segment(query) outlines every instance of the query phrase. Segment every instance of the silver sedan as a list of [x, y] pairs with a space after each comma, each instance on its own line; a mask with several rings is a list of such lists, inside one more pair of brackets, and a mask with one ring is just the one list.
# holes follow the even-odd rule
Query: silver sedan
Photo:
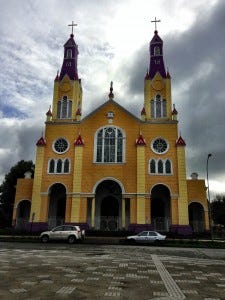
[[128, 235], [127, 240], [132, 243], [152, 243], [159, 244], [166, 239], [166, 235], [163, 235], [155, 231], [143, 231], [139, 233], [140, 234], [129, 236]]

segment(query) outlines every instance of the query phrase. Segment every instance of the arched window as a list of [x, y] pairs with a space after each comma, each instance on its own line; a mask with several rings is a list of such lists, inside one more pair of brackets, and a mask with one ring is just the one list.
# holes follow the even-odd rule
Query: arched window
[[62, 173], [62, 161], [60, 158], [57, 162], [56, 173]]
[[61, 159], [57, 159], [59, 160], [50, 159], [48, 165], [48, 173], [51, 174], [64, 173], [66, 174], [70, 172], [70, 162], [68, 158], [67, 157], [64, 161]]
[[159, 46], [155, 46], [154, 49], [154, 56], [159, 56], [160, 54], [160, 50]]
[[70, 99], [69, 101], [67, 96], [63, 96], [62, 100], [59, 100], [57, 104], [57, 118], [71, 118], [72, 116], [72, 102]]
[[156, 163], [154, 159], [151, 159], [150, 164], [150, 173], [152, 173], [152, 174], [156, 173]]
[[158, 160], [152, 159], [149, 162], [149, 174], [153, 174], [158, 175], [156, 174], [164, 175], [168, 175], [172, 174], [172, 164], [170, 160], [170, 159], [163, 160], [161, 159]]
[[165, 170], [166, 174], [171, 174], [172, 172], [171, 167], [171, 163], [169, 159], [167, 159], [165, 163]]
[[162, 118], [166, 117], [167, 113], [166, 106], [166, 100], [164, 99], [162, 99], [161, 95], [157, 94], [154, 100], [153, 99], [150, 101], [151, 111], [151, 117], [154, 118]]
[[67, 158], [64, 162], [64, 173], [69, 173], [69, 161]]
[[158, 163], [158, 172], [159, 174], [163, 174], [163, 164], [162, 160], [159, 160]]
[[72, 58], [72, 50], [71, 49], [67, 49], [66, 56], [66, 58]]
[[61, 116], [61, 101], [58, 101], [57, 106], [57, 118], [60, 118]]
[[123, 154], [124, 148], [124, 138], [121, 129], [114, 127], [104, 127], [106, 128], [100, 129], [97, 133], [95, 142], [96, 152], [96, 157], [95, 161], [101, 163], [119, 163], [123, 162], [124, 158], [124, 152]]
[[49, 165], [49, 173], [54, 173], [55, 169], [55, 161], [52, 159], [51, 158]]
[[62, 118], [66, 118], [67, 116], [67, 96], [63, 96], [62, 105]]

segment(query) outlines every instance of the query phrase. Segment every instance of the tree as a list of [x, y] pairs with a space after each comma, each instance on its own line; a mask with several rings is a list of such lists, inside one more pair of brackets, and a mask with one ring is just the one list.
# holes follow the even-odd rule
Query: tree
[[9, 226], [11, 226], [12, 222], [12, 218], [13, 208], [15, 197], [17, 179], [19, 178], [23, 178], [24, 177], [24, 173], [28, 171], [31, 171], [33, 176], [34, 170], [34, 165], [32, 161], [28, 161], [20, 160], [16, 165], [11, 168], [9, 173], [5, 175], [4, 181], [3, 182], [0, 186], [0, 225]]
[[225, 195], [216, 195], [216, 196], [212, 203], [211, 204], [211, 210], [212, 218], [215, 224], [220, 224], [225, 226]]

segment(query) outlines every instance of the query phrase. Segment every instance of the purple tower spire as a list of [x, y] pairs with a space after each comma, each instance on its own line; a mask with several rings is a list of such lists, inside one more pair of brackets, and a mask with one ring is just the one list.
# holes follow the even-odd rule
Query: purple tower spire
[[70, 36], [69, 40], [64, 44], [64, 58], [60, 74], [59, 78], [61, 81], [65, 74], [67, 74], [71, 80], [78, 80], [77, 64], [77, 60], [79, 52], [78, 51], [78, 47], [74, 40], [74, 37], [73, 32]]
[[150, 43], [149, 52], [150, 50], [150, 58], [149, 77], [152, 79], [158, 71], [164, 79], [165, 77], [166, 79], [166, 74], [163, 57], [163, 43], [162, 39], [158, 36], [158, 32], [159, 31], [155, 30], [154, 35]]

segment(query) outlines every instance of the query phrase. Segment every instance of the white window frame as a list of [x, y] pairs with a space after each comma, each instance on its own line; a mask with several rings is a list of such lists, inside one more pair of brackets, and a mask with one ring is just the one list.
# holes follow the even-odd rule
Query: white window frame
[[[126, 159], [125, 155], [126, 151], [125, 147], [126, 145], [126, 138], [125, 131], [121, 128], [117, 126], [115, 126], [105, 125], [100, 128], [99, 127], [95, 133], [94, 140], [94, 153], [93, 162], [97, 164], [121, 164], [125, 163], [125, 159]], [[122, 134], [122, 160], [121, 162], [117, 162], [117, 149], [118, 145], [117, 143], [117, 139], [116, 137], [115, 150], [115, 161], [113, 162], [104, 162], [104, 134], [103, 132], [102, 152], [102, 156], [101, 161], [97, 161], [97, 150], [98, 134], [102, 129], [104, 133], [109, 128], [115, 129], [117, 134], [119, 129]]]
[[[57, 118], [60, 119], [71, 119], [72, 117], [72, 108], [73, 104], [71, 99], [70, 99], [65, 95], [61, 98], [63, 99], [58, 100], [57, 105]], [[65, 116], [63, 111], [64, 109], [64, 104], [66, 99], [66, 113]], [[59, 105], [60, 107], [60, 112], [59, 109]], [[65, 100], [64, 98], [65, 96], [66, 98]]]
[[[150, 145], [151, 149], [154, 153], [158, 155], [162, 155], [168, 152], [170, 146], [168, 141], [163, 137], [159, 136], [161, 137], [157, 137], [152, 140]], [[153, 147], [154, 142], [158, 139], [161, 139], [165, 141], [167, 145], [167, 149], [163, 152], [160, 152], [162, 153], [156, 151]]]
[[[57, 175], [55, 174], [61, 175], [70, 174], [71, 168], [71, 162], [69, 158], [67, 157], [63, 159], [61, 158], [56, 158], [58, 159], [52, 158], [51, 157], [48, 161], [47, 172], [47, 174], [52, 175]], [[57, 172], [57, 164], [60, 159], [62, 162], [62, 172]], [[68, 172], [64, 172], [64, 165], [66, 160], [70, 161], [69, 162], [69, 168]], [[51, 160], [54, 160], [54, 172], [50, 172], [50, 164]]]
[[[151, 117], [154, 118], [166, 118], [167, 116], [167, 102], [165, 98], [164, 100], [160, 94], [156, 94], [154, 99], [151, 99], [150, 102]], [[157, 111], [159, 100], [160, 102], [160, 108], [158, 113], [158, 109]], [[160, 95], [160, 101], [159, 99], [158, 95], [159, 97]], [[153, 106], [152, 104], [153, 102]], [[165, 107], [165, 111], [164, 109]]]
[[[56, 153], [60, 155], [65, 153], [69, 150], [70, 146], [70, 144], [68, 140], [64, 137], [59, 137], [55, 139], [52, 144], [52, 150]], [[60, 139], [62, 139], [66, 140], [66, 141], [68, 145], [67, 149], [63, 152], [60, 152], [56, 151], [55, 146], [55, 142]]]
[[[165, 175], [169, 176], [173, 175], [173, 165], [171, 159], [167, 158], [163, 159], [159, 158], [158, 159], [152, 158], [150, 160], [149, 158], [148, 167], [148, 173], [151, 175], [156, 175], [163, 176], [161, 175], [165, 176]], [[162, 161], [163, 165], [163, 173], [159, 173], [158, 168], [158, 162], [161, 161]], [[170, 163], [171, 173], [166, 173], [166, 162], [169, 161]], [[151, 161], [155, 161], [155, 171], [157, 172], [153, 173], [151, 171]]]

